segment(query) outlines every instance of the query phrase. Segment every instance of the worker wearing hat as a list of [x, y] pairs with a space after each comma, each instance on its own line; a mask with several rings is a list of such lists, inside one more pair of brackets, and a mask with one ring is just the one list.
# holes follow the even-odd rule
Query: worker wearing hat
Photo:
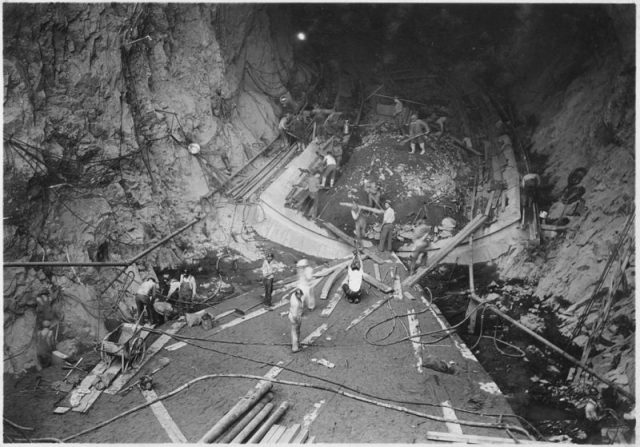
[[263, 262], [262, 269], [264, 288], [265, 292], [263, 304], [270, 310], [272, 309], [272, 296], [274, 277], [274, 269], [272, 263], [274, 256], [272, 253], [268, 253], [265, 258]]
[[419, 143], [421, 150], [420, 154], [423, 155], [426, 153], [425, 148], [426, 140], [425, 135], [429, 134], [430, 130], [426, 122], [420, 120], [416, 114], [411, 114], [411, 121], [409, 127], [410, 141], [410, 153], [413, 154], [416, 148], [416, 142]]
[[391, 202], [387, 199], [384, 203], [385, 212], [384, 211], [379, 243], [378, 250], [384, 253], [386, 245], [387, 251], [392, 251], [392, 244], [393, 234], [395, 219], [395, 212], [391, 206]]
[[314, 291], [310, 281], [313, 279], [313, 270], [306, 259], [302, 259], [297, 262], [298, 288], [302, 290], [303, 294], [303, 301], [305, 301], [307, 306], [309, 310], [315, 309], [315, 300]]

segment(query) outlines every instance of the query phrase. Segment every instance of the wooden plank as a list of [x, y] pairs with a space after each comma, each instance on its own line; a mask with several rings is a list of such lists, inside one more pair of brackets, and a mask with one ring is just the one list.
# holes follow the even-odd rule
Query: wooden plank
[[[445, 401], [441, 403], [441, 407], [443, 412], [443, 416], [447, 419], [457, 421], [457, 417], [449, 401]], [[450, 433], [458, 435], [463, 435], [462, 429], [460, 424], [452, 422], [444, 422], [449, 432]]]
[[389, 300], [389, 298], [383, 298], [378, 301], [365, 310], [362, 314], [352, 321], [345, 330], [347, 331], [359, 323]]
[[293, 444], [299, 444], [303, 443], [307, 440], [309, 436], [309, 432], [308, 428], [303, 428], [298, 434], [298, 435], [291, 440], [292, 445]]
[[[381, 209], [371, 207], [358, 204], [359, 208], [362, 208], [360, 209], [380, 214], [384, 214], [385, 211]], [[353, 204], [354, 203], [344, 202], [340, 202], [339, 205], [346, 207], [352, 208]]]
[[378, 263], [373, 263], [374, 273], [376, 280], [381, 281], [381, 277], [380, 268]]
[[309, 437], [305, 443], [314, 443], [315, 439], [315, 436], [310, 436], [312, 437]]
[[392, 287], [378, 280], [365, 272], [363, 272], [363, 280], [375, 287], [384, 293], [389, 293], [393, 291]]
[[108, 366], [105, 362], [100, 361], [86, 377], [82, 380], [80, 384], [69, 393], [65, 399], [65, 403], [55, 408], [53, 413], [61, 414], [65, 413], [75, 406], [81, 405], [84, 399], [91, 399], [86, 397], [91, 392], [91, 388], [103, 372], [107, 370]]
[[276, 443], [277, 441], [283, 434], [286, 430], [286, 426], [282, 425], [275, 424], [272, 428], [273, 431], [270, 437], [268, 437], [269, 433], [267, 435], [266, 439], [263, 439], [260, 443], [260, 444], [264, 444], [266, 443], [270, 444], [272, 443]]
[[167, 330], [167, 334], [161, 335], [147, 350], [144, 358], [137, 368], [132, 368], [119, 376], [111, 385], [105, 392], [109, 394], [115, 394], [121, 390], [132, 377], [136, 375], [139, 370], [158, 352], [162, 349], [167, 342], [171, 339], [170, 335], [174, 334], [182, 328], [187, 323], [183, 321], [179, 321], [172, 324], [172, 327]]
[[[503, 443], [514, 444], [518, 442], [511, 438], [506, 438], [472, 435], [447, 433], [443, 432], [427, 431], [426, 438], [431, 440], [460, 443], [479, 444], [492, 444], [494, 443], [505, 444]], [[524, 439], [520, 442], [531, 443], [540, 443], [528, 439]]]
[[[150, 405], [151, 410], [158, 420], [161, 426], [167, 434], [172, 443], [187, 443], [188, 441], [168, 412], [165, 406], [159, 401]], [[140, 390], [143, 396], [148, 403], [158, 398], [158, 395], [152, 390]]]
[[279, 425], [272, 425], [262, 439], [257, 443], [261, 444], [265, 443], [264, 444], [268, 443], [270, 438], [272, 438], [274, 433], [278, 429]]
[[[416, 366], [419, 373], [423, 373], [422, 362], [422, 345], [419, 338], [415, 337], [416, 338], [411, 338], [412, 345], [417, 362]], [[409, 315], [407, 315], [408, 321], [409, 331], [411, 336], [417, 336], [420, 332], [419, 321], [416, 315], [411, 315], [415, 313], [414, 308], [409, 310]]]
[[315, 340], [319, 338], [328, 328], [328, 324], [324, 323], [305, 338], [302, 340], [301, 344], [308, 345], [312, 344]]
[[320, 299], [324, 300], [328, 297], [330, 290], [340, 273], [344, 273], [341, 269], [336, 269], [329, 277], [325, 282], [319, 297]]
[[[355, 248], [356, 246], [356, 240], [345, 233], [334, 225], [328, 222], [320, 221], [320, 224], [327, 228], [331, 232], [339, 238], [351, 246]], [[373, 250], [367, 248], [362, 250], [375, 262], [380, 264], [386, 261], [376, 254]]]
[[321, 312], [321, 316], [326, 317], [330, 316], [340, 300], [344, 297], [344, 291], [341, 286], [346, 282], [347, 278], [345, 278], [337, 289], [334, 293], [331, 299], [325, 308]]
[[458, 245], [464, 240], [465, 240], [475, 231], [482, 226], [487, 219], [487, 215], [479, 215], [470, 222], [456, 235], [452, 237], [448, 243], [440, 250], [436, 254], [428, 266], [420, 268], [415, 274], [405, 278], [402, 283], [404, 287], [410, 287], [416, 283], [428, 272], [436, 266]]
[[287, 443], [291, 443], [292, 439], [299, 433], [301, 426], [299, 423], [296, 423], [291, 426], [285, 430], [285, 431], [282, 435], [276, 442], [276, 443], [280, 444]]

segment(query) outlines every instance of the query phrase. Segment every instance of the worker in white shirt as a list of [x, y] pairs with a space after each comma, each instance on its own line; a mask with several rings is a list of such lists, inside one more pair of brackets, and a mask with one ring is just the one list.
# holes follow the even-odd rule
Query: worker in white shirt
[[289, 298], [290, 300], [290, 305], [288, 317], [291, 324], [291, 330], [292, 352], [294, 353], [300, 351], [299, 342], [302, 318], [304, 308], [303, 301], [304, 294], [300, 288], [296, 288]]
[[142, 317], [144, 312], [146, 311], [146, 320], [155, 324], [156, 322], [156, 314], [153, 308], [153, 302], [154, 294], [157, 288], [157, 284], [155, 279], [151, 277], [147, 277], [140, 285], [137, 290], [135, 299], [137, 311], [137, 316], [141, 323], [145, 321]]
[[347, 298], [350, 303], [359, 303], [361, 298], [361, 289], [363, 278], [363, 266], [362, 261], [357, 251], [356, 251], [353, 259], [349, 266], [347, 266], [347, 282], [341, 285]]
[[385, 210], [383, 216], [382, 226], [380, 234], [380, 237], [378, 249], [381, 253], [385, 251], [385, 244], [388, 251], [392, 251], [392, 243], [394, 226], [395, 218], [395, 212], [391, 206], [390, 200], [386, 200], [384, 204]]
[[305, 301], [307, 306], [309, 310], [315, 309], [315, 300], [314, 291], [311, 282], [313, 278], [313, 270], [306, 259], [301, 259], [297, 264], [298, 288], [302, 290], [303, 294], [303, 301]]
[[335, 179], [336, 173], [337, 163], [335, 158], [332, 153], [327, 153], [324, 157], [324, 168], [322, 180], [322, 187], [327, 187], [326, 182], [330, 177], [330, 187], [333, 187]]

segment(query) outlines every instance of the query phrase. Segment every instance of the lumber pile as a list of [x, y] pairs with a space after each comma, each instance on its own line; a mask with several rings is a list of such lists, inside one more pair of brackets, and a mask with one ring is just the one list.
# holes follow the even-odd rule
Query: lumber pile
[[279, 423], [289, 408], [289, 404], [286, 400], [278, 404], [274, 402], [275, 397], [272, 382], [266, 381], [260, 381], [255, 387], [251, 389], [199, 439], [199, 443], [233, 444], [242, 443], [255, 444], [310, 443], [309, 429], [301, 423], [295, 423], [289, 426]]

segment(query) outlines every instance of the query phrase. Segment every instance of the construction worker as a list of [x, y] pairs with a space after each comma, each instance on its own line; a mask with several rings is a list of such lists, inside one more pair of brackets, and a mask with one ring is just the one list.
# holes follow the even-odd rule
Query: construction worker
[[153, 309], [153, 305], [154, 295], [157, 288], [157, 284], [155, 279], [151, 277], [147, 277], [140, 285], [137, 289], [135, 299], [137, 311], [137, 317], [140, 322], [144, 323], [143, 313], [146, 311], [146, 320], [154, 324], [155, 324], [157, 319], [155, 311]]
[[395, 212], [391, 206], [390, 200], [386, 200], [384, 204], [385, 211], [383, 215], [383, 219], [378, 249], [381, 253], [385, 251], [385, 244], [388, 251], [392, 251], [392, 246], [393, 234], [395, 218]]
[[418, 262], [423, 264], [427, 262], [427, 251], [431, 238], [430, 232], [432, 228], [427, 224], [427, 220], [423, 218], [418, 226], [414, 229], [412, 251], [410, 261], [410, 275], [414, 274]]
[[397, 96], [394, 96], [394, 114], [393, 116], [396, 129], [399, 135], [404, 135], [403, 124], [404, 126], [404, 108], [403, 103], [399, 100]]
[[290, 305], [288, 317], [291, 324], [291, 334], [292, 352], [295, 353], [300, 350], [299, 343], [303, 310], [304, 310], [303, 303], [303, 292], [300, 288], [296, 288], [290, 296]]
[[339, 138], [335, 138], [332, 143], [332, 151], [331, 151], [336, 161], [337, 168], [339, 169], [341, 165], [343, 155], [343, 151], [342, 142]]
[[185, 302], [194, 301], [196, 294], [196, 281], [194, 277], [189, 270], [185, 268], [182, 273], [180, 277], [180, 284], [178, 293], [181, 302]]
[[347, 265], [347, 282], [342, 284], [342, 288], [349, 302], [356, 304], [360, 302], [361, 296], [361, 289], [363, 277], [363, 266], [362, 261], [357, 250], [356, 250], [352, 261], [348, 267]]
[[418, 142], [420, 146], [421, 150], [420, 154], [423, 155], [425, 154], [425, 147], [426, 141], [425, 134], [429, 134], [430, 130], [427, 124], [422, 120], [420, 120], [416, 114], [411, 114], [411, 121], [409, 127], [410, 141], [410, 152], [411, 154], [415, 153], [416, 146], [416, 142]]
[[303, 301], [305, 301], [309, 310], [315, 309], [315, 299], [313, 287], [310, 285], [313, 278], [313, 271], [307, 259], [301, 259], [297, 264], [298, 287], [303, 293]]
[[527, 228], [527, 220], [526, 218], [527, 210], [531, 208], [536, 202], [538, 188], [541, 182], [539, 174], [534, 173], [528, 173], [522, 177], [521, 185], [522, 187], [522, 215], [521, 224], [522, 228]]
[[351, 214], [355, 224], [354, 234], [358, 243], [361, 241], [365, 233], [367, 222], [366, 217], [362, 209], [355, 203], [354, 203], [351, 210]]
[[268, 253], [263, 262], [262, 269], [264, 288], [265, 292], [264, 299], [263, 303], [265, 307], [271, 310], [273, 309], [271, 299], [272, 301], [272, 296], [274, 277], [274, 269], [272, 263], [274, 256], [272, 253]]
[[381, 191], [375, 180], [369, 179], [365, 179], [364, 185], [364, 189], [367, 194], [368, 206], [377, 208], [382, 209], [380, 202], [381, 195]]
[[331, 153], [327, 153], [324, 157], [323, 162], [324, 167], [322, 181], [322, 186], [326, 188], [327, 179], [331, 180], [330, 181], [330, 187], [334, 186], [337, 164], [335, 157]]
[[311, 201], [310, 210], [310, 216], [313, 220], [317, 217], [318, 205], [319, 191], [321, 187], [321, 174], [317, 172], [307, 176], [304, 183], [295, 184], [294, 186], [300, 187], [304, 186], [306, 189], [307, 195], [300, 198], [296, 205], [296, 208], [301, 209], [302, 206], [307, 198]]
[[288, 133], [288, 129], [292, 116], [290, 113], [287, 113], [280, 119], [278, 127], [281, 136], [285, 145], [286, 146], [290, 145]]

